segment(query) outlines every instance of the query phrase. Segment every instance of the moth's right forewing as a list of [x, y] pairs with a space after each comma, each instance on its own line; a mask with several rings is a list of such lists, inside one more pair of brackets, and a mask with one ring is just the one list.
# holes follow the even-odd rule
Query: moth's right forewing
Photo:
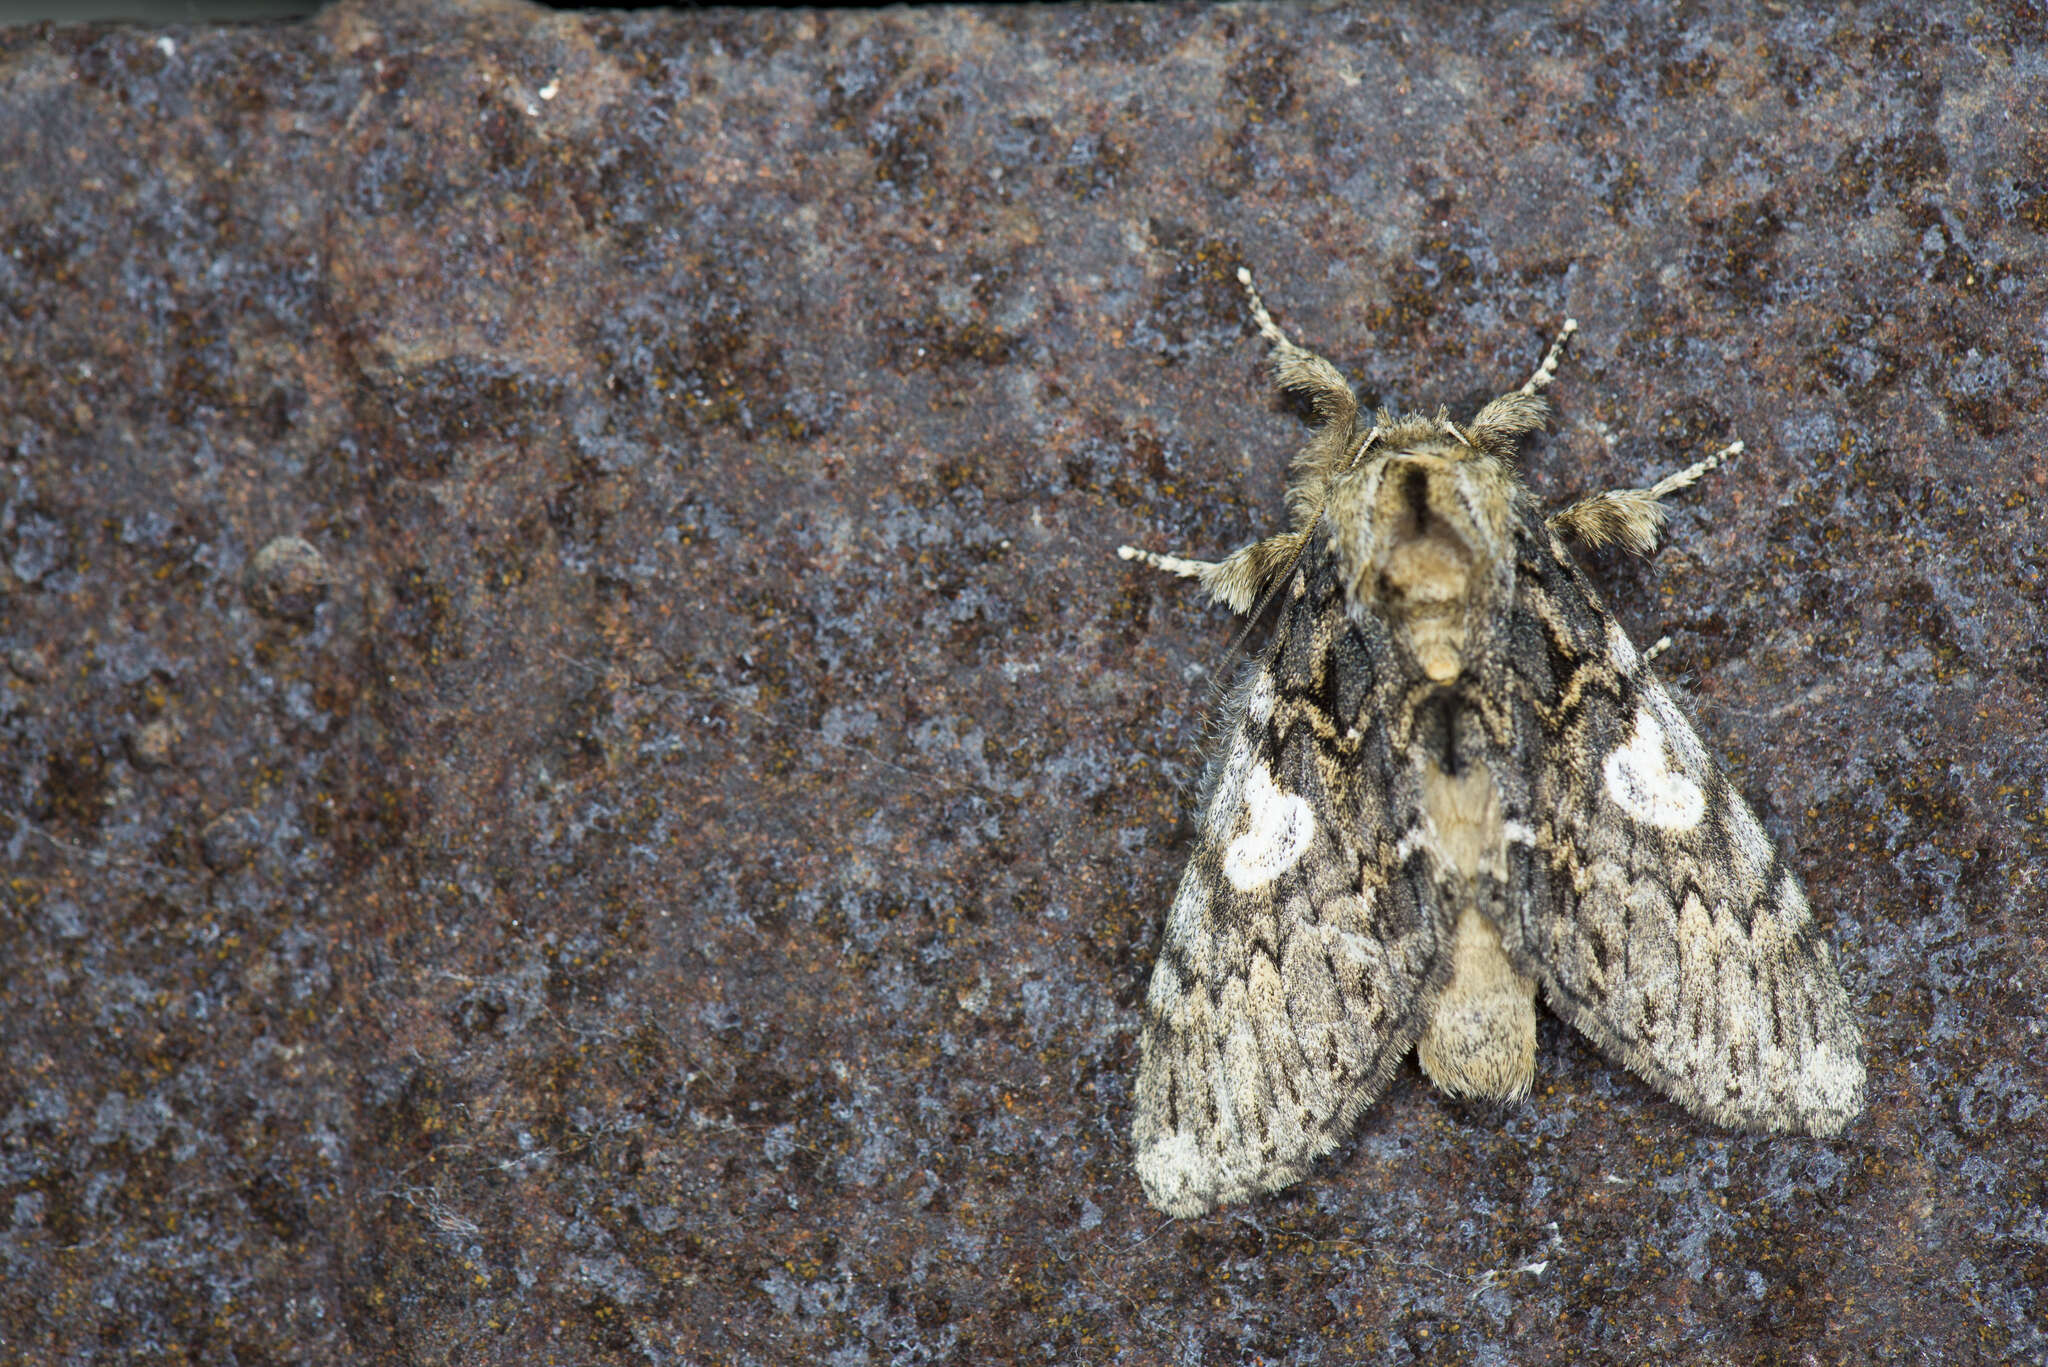
[[1521, 932], [1553, 1008], [1608, 1053], [1686, 1107], [1718, 1123], [1752, 1129], [1837, 1134], [1864, 1105], [1864, 1065], [1860, 1027], [1797, 877], [1669, 694], [1552, 541], [1550, 560], [1520, 585], [1521, 608], [1547, 636], [1553, 691], [1540, 722], [1545, 752], [1533, 775], [1545, 876], [1528, 902]]

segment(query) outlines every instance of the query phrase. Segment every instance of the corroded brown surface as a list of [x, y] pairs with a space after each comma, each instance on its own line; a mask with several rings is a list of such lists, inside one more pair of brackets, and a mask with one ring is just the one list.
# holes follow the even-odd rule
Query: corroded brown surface
[[[1520, 11], [1422, 7], [556, 15], [509, 5], [339, 7], [300, 27], [0, 33], [0, 931], [0, 1358], [29, 1362], [401, 1363], [2038, 1361], [2048, 1350], [2048, 1151], [2043, 456], [2048, 60], [2032, 7], [1653, 8], [1621, 3]], [[1667, 550], [1592, 566], [1639, 641], [1668, 632], [1704, 728], [1800, 859], [1870, 1035], [1871, 1112], [1840, 1142], [1739, 1137], [1693, 1121], [1545, 1018], [1536, 1097], [1503, 1116], [1444, 1102], [1407, 1069], [1349, 1147], [1291, 1193], [1176, 1226], [1143, 1206], [1125, 1145], [1136, 1003], [1179, 864], [1174, 832], [1224, 620], [1109, 553], [1119, 541], [1213, 553], [1273, 527], [1296, 418], [1268, 402], [1231, 271], [1255, 265], [1282, 320], [1388, 403], [1466, 406], [1520, 376], [1567, 312], [1585, 324], [1529, 475], [1546, 495], [1644, 480], [1739, 434], [1750, 454], [1681, 502]]]

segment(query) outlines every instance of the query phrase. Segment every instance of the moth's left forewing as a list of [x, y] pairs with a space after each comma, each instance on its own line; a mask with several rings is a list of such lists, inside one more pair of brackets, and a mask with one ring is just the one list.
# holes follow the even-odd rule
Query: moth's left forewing
[[1320, 559], [1304, 567], [1282, 609], [1274, 641], [1228, 703], [1222, 740], [1205, 784], [1194, 847], [1167, 920], [1144, 1009], [1132, 1123], [1137, 1172], [1152, 1203], [1179, 1218], [1289, 1184], [1340, 1142], [1413, 1044], [1437, 955], [1435, 928], [1422, 901], [1417, 858], [1402, 848], [1384, 806], [1389, 784], [1386, 742], [1360, 692], [1372, 684], [1372, 661], [1337, 608], [1340, 590]]
[[1719, 1123], [1748, 1128], [1835, 1134], [1862, 1109], [1864, 1072], [1860, 1030], [1798, 878], [1672, 696], [1605, 611], [1557, 539], [1533, 524], [1524, 530], [1516, 606], [1523, 722], [1540, 740], [1532, 781], [1538, 858], [1521, 910], [1521, 943], [1554, 1009], [1609, 1053], [1688, 1108]]

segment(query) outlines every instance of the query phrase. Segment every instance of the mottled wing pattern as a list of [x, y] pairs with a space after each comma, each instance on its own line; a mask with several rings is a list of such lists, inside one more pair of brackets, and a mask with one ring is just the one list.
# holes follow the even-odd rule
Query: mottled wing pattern
[[1521, 917], [1525, 951], [1553, 1009], [1607, 1052], [1675, 1100], [1719, 1124], [1756, 1129], [1836, 1134], [1862, 1109], [1864, 1069], [1859, 1028], [1797, 877], [1668, 693], [1603, 608], [1555, 538], [1530, 513], [1518, 539], [1517, 668], [1549, 751], [1533, 775], [1542, 869]]
[[1197, 1215], [1215, 1204], [1286, 1186], [1340, 1142], [1413, 1044], [1442, 976], [1422, 856], [1391, 822], [1399, 789], [1373, 692], [1388, 658], [1386, 643], [1366, 638], [1379, 624], [1351, 620], [1323, 546], [1312, 546], [1288, 586], [1273, 643], [1230, 700], [1225, 741], [1211, 765], [1196, 844], [1168, 918], [1144, 1009], [1134, 1128], [1137, 1169], [1152, 1203], [1178, 1217]]

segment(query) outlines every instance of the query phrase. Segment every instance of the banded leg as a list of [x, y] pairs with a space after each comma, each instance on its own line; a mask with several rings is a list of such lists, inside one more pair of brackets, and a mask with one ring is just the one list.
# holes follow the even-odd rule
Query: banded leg
[[1572, 535], [1589, 547], [1618, 543], [1639, 554], [1647, 554], [1654, 549], [1667, 513], [1659, 500], [1669, 494], [1688, 487], [1729, 458], [1741, 453], [1745, 445], [1739, 440], [1647, 488], [1604, 491], [1582, 498], [1549, 517], [1548, 524], [1556, 532]]
[[1314, 532], [1314, 521], [1306, 528], [1253, 542], [1219, 561], [1211, 562], [1158, 553], [1126, 545], [1118, 547], [1120, 559], [1135, 560], [1175, 575], [1196, 580], [1213, 601], [1241, 614], [1249, 610], [1270, 587], [1274, 579], [1294, 563]]

